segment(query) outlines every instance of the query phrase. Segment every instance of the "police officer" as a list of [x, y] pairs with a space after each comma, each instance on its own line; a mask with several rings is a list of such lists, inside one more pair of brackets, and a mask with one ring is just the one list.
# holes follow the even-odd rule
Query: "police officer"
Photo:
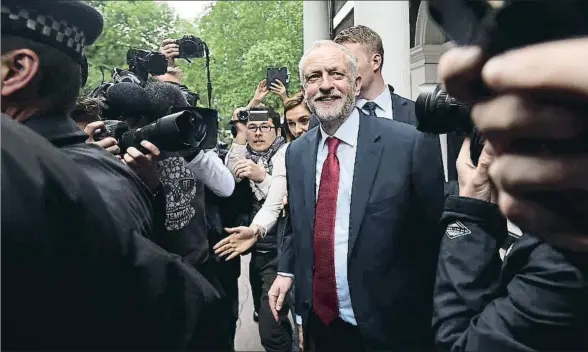
[[[118, 220], [118, 224], [130, 231], [136, 230], [148, 237], [153, 228], [151, 203], [153, 196], [158, 194], [159, 183], [157, 179], [143, 181], [129, 168], [95, 144], [84, 143], [88, 137], [68, 116], [75, 106], [82, 81], [81, 63], [85, 62], [84, 46], [93, 43], [102, 32], [103, 22], [100, 12], [79, 1], [23, 1], [10, 0], [2, 2], [2, 33], [2, 112], [21, 122], [43, 136], [70, 156], [94, 181], [100, 189], [102, 195]], [[152, 155], [142, 155], [137, 162], [150, 168]], [[156, 147], [149, 143], [145, 142], [153, 154], [159, 153]]]
[[588, 351], [588, 258], [582, 253], [552, 246], [533, 236], [524, 233], [507, 252], [503, 263], [498, 252], [508, 236], [507, 222], [497, 206], [496, 190], [490, 180], [488, 169], [495, 157], [489, 146], [485, 147], [475, 168], [469, 157], [469, 140], [466, 139], [457, 160], [457, 168], [459, 180], [459, 196], [448, 196], [442, 221], [446, 228], [441, 247], [435, 288], [433, 325], [438, 351]]
[[[6, 0], [1, 3], [2, 77], [2, 112], [43, 136], [71, 160], [72, 178], [88, 177], [90, 181], [79, 191], [86, 189], [95, 196], [79, 203], [79, 207], [103, 207], [112, 219], [99, 219], [110, 226], [102, 227], [101, 236], [108, 236], [119, 256], [105, 266], [100, 261], [78, 263], [79, 256], [91, 251], [112, 255], [97, 238], [83, 236], [89, 225], [83, 215], [50, 219], [60, 229], [52, 231], [39, 221], [37, 232], [30, 235], [25, 229], [21, 235], [31, 241], [30, 247], [21, 248], [20, 254], [45, 256], [47, 268], [41, 268], [37, 262], [31, 263], [30, 275], [22, 280], [37, 280], [47, 270], [59, 273], [63, 267], [53, 264], [67, 262], [72, 266], [81, 265], [80, 272], [93, 279], [93, 275], [105, 275], [98, 282], [117, 288], [116, 292], [105, 290], [103, 300], [119, 300], [128, 304], [128, 308], [120, 309], [121, 316], [108, 316], [108, 310], [87, 310], [88, 321], [115, 318], [112, 326], [121, 329], [107, 329], [103, 342], [90, 339], [66, 341], [67, 331], [57, 330], [60, 325], [45, 316], [41, 319], [33, 311], [23, 308], [23, 312], [31, 312], [30, 317], [47, 323], [47, 330], [55, 332], [55, 337], [41, 338], [38, 331], [27, 332], [26, 324], [14, 317], [14, 329], [19, 332], [21, 347], [51, 349], [66, 346], [83, 349], [101, 347], [138, 349], [183, 348], [193, 331], [193, 327], [204, 298], [210, 299], [217, 294], [198, 273], [179, 264], [177, 259], [145, 239], [151, 235], [153, 227], [152, 206], [161, 202], [161, 186], [156, 178], [142, 180], [129, 168], [98, 146], [85, 142], [87, 137], [68, 116], [75, 104], [81, 84], [84, 47], [93, 43], [102, 31], [103, 23], [101, 15], [91, 7], [79, 1], [24, 1]], [[41, 196], [29, 201], [48, 201], [49, 196], [68, 199], [70, 190], [64, 185], [55, 192], [52, 188], [59, 179], [53, 178], [37, 185]], [[127, 153], [137, 156], [134, 161], [146, 168], [153, 168], [152, 157], [160, 152], [153, 145], [143, 142], [151, 154], [145, 155], [130, 147]], [[66, 231], [79, 231], [78, 235], [92, 242], [85, 244], [89, 247], [69, 248], [80, 243], [69, 241]], [[30, 298], [48, 304], [52, 301], [41, 298], [45, 288], [42, 283], [40, 287], [31, 287]], [[79, 298], [91, 305], [97, 298], [82, 290]], [[31, 213], [29, 221], [33, 224], [47, 215], [42, 213]], [[23, 188], [24, 176], [22, 181], [14, 177], [8, 187]], [[63, 300], [63, 311], [74, 311], [75, 302], [72, 298], [72, 306]], [[83, 326], [83, 308], [89, 308], [81, 304], [79, 322]], [[35, 144], [24, 144], [23, 150], [38, 148]], [[108, 337], [108, 332], [121, 334], [118, 338]], [[80, 277], [64, 275], [74, 282]], [[54, 237], [48, 236], [61, 231], [63, 236]], [[64, 286], [64, 297], [72, 297]], [[5, 204], [12, 204], [12, 197], [7, 197]], [[58, 308], [52, 318], [59, 320]], [[36, 170], [51, 167], [41, 164]], [[14, 235], [19, 233], [19, 227], [15, 225]], [[66, 255], [75, 253], [79, 255], [70, 258]], [[107, 279], [110, 274], [114, 278], [111, 283]], [[24, 167], [23, 172], [36, 169]], [[19, 291], [16, 284], [14, 298]], [[120, 274], [126, 280], [117, 280]], [[122, 338], [126, 343], [117, 343]], [[44, 181], [41, 174], [38, 181]]]

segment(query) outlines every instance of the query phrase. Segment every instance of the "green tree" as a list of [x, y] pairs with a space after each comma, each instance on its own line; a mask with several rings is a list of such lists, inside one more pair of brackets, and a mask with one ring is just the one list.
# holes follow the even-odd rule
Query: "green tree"
[[180, 19], [166, 3], [160, 3], [153, 1], [86, 1], [91, 5], [98, 9], [104, 17], [104, 29], [102, 34], [93, 46], [86, 49], [89, 65], [89, 77], [85, 90], [91, 90], [102, 82], [101, 66], [105, 68], [105, 81], [110, 80], [110, 72], [113, 67], [126, 68], [126, 54], [129, 48], [135, 48], [149, 50], [158, 50], [162, 40], [169, 37], [174, 38], [185, 32], [196, 33], [196, 26], [190, 22]]
[[[178, 38], [185, 34], [196, 35], [206, 42], [210, 50], [210, 66], [214, 100], [224, 120], [228, 120], [234, 108], [246, 105], [251, 98], [259, 81], [265, 78], [267, 67], [288, 67], [290, 74], [289, 95], [299, 90], [298, 63], [303, 52], [302, 21], [302, 0], [278, 1], [218, 1], [210, 5], [201, 17], [192, 22], [180, 19], [167, 4], [153, 1], [86, 1], [100, 10], [104, 17], [105, 24], [103, 33], [97, 42], [87, 50], [90, 67], [87, 88], [91, 89], [101, 82], [100, 65], [107, 67], [108, 81], [111, 67], [126, 67], [126, 52], [130, 47], [157, 50], [164, 38]], [[207, 105], [207, 87], [205, 59], [193, 59], [191, 64], [183, 60], [175, 60], [184, 72], [184, 84], [201, 95], [201, 105]], [[269, 93], [265, 103], [276, 108], [281, 108], [279, 97]]]
[[[259, 81], [265, 78], [267, 67], [288, 67], [291, 77], [289, 87], [289, 95], [299, 90], [298, 63], [303, 52], [302, 23], [302, 0], [291, 1], [217, 1], [199, 21], [198, 25], [200, 37], [208, 44], [210, 51], [212, 81], [214, 90], [212, 96], [216, 99], [221, 115], [226, 122], [235, 108], [246, 105], [251, 98]], [[202, 104], [206, 104], [206, 79], [203, 59], [197, 59], [190, 65], [178, 62], [185, 74], [185, 84], [201, 93]], [[276, 108], [281, 108], [281, 103], [276, 95], [270, 93], [266, 99], [266, 103]]]

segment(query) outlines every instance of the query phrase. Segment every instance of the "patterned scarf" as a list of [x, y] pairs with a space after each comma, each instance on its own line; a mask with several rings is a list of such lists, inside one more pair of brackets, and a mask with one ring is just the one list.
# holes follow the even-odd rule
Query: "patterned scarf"
[[[271, 174], [271, 170], [270, 165], [271, 159], [275, 154], [286, 142], [284, 138], [278, 135], [272, 144], [267, 150], [263, 152], [259, 152], [254, 150], [247, 144], [247, 158], [258, 164], [262, 163], [267, 173]], [[254, 182], [250, 180], [250, 185], [257, 199], [261, 200], [265, 198], [257, 188]]]

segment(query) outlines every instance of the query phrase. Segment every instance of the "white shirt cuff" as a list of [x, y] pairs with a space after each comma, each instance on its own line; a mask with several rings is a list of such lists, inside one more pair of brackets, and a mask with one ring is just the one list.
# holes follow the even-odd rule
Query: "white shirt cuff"
[[295, 321], [297, 325], [302, 325], [302, 317], [298, 315], [295, 316]]
[[294, 275], [290, 273], [278, 272], [277, 274], [280, 276], [292, 278], [293, 280], [294, 276]]

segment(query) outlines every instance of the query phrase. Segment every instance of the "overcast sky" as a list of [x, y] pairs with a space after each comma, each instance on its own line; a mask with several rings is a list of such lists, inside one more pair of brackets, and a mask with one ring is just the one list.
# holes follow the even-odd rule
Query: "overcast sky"
[[196, 17], [203, 12], [207, 5], [215, 1], [164, 1], [173, 7], [180, 17], [184, 18], [191, 19]]

